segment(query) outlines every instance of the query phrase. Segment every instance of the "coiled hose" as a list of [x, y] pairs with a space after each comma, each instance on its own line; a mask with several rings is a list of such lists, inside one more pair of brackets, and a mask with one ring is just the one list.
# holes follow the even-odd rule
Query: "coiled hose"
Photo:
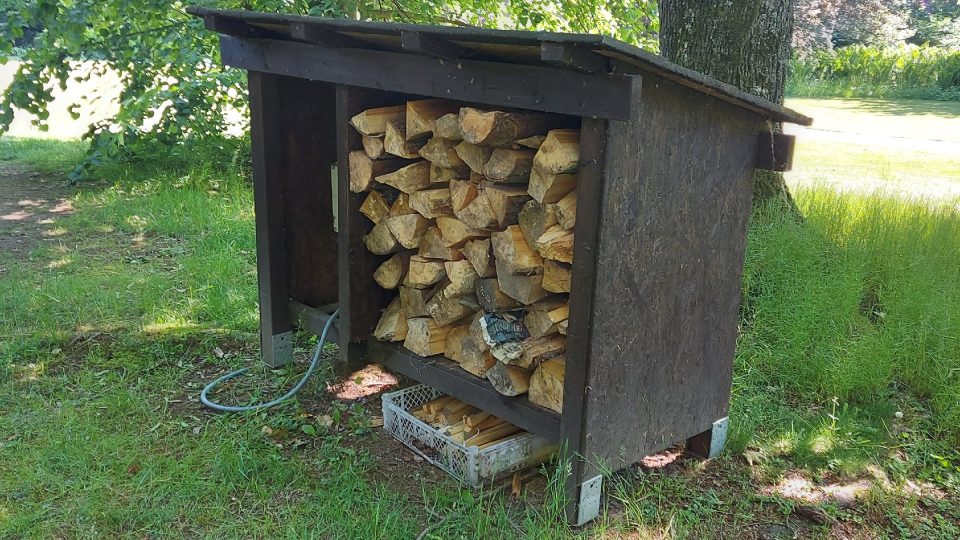
[[308, 369], [299, 382], [284, 395], [271, 401], [241, 406], [233, 406], [220, 404], [208, 399], [208, 393], [224, 382], [244, 374], [250, 369], [244, 368], [224, 375], [214, 380], [205, 386], [200, 395], [200, 400], [202, 404], [214, 410], [228, 412], [242, 412], [259, 410], [275, 406], [287, 400], [297, 394], [310, 378], [318, 365], [323, 347], [326, 342], [328, 332], [332, 325], [339, 315], [339, 309], [337, 309], [331, 315], [324, 325]]

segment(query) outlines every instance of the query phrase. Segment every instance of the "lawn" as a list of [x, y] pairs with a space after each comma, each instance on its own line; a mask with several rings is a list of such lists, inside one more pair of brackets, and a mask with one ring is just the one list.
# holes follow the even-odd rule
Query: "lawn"
[[[0, 538], [99, 537], [388, 538], [450, 538], [792, 538], [957, 538], [960, 534], [960, 283], [960, 220], [955, 201], [917, 201], [836, 191], [813, 184], [840, 182], [853, 159], [866, 175], [877, 172], [876, 160], [856, 158], [845, 146], [800, 143], [797, 162], [829, 164], [815, 178], [791, 179], [804, 220], [788, 219], [758, 207], [751, 224], [731, 412], [732, 433], [725, 455], [706, 463], [665, 454], [609, 479], [602, 518], [584, 530], [570, 530], [557, 518], [561, 502], [551, 493], [559, 475], [551, 465], [531, 477], [519, 500], [503, 491], [470, 492], [412, 459], [368, 423], [378, 412], [378, 400], [341, 402], [326, 391], [345, 376], [342, 366], [326, 366], [295, 401], [266, 413], [219, 415], [206, 412], [195, 400], [202, 383], [236, 366], [257, 366], [256, 296], [251, 195], [244, 171], [230, 165], [229, 156], [202, 151], [188, 159], [145, 161], [101, 167], [94, 182], [62, 190], [74, 212], [44, 225], [42, 236], [18, 254], [0, 252]], [[82, 147], [72, 142], [0, 139], [0, 167], [31, 167], [57, 178], [81, 155]], [[296, 344], [301, 362], [289, 370], [267, 371], [257, 367], [252, 378], [230, 388], [239, 397], [271, 396], [294, 381], [313, 342], [300, 335]], [[915, 180], [934, 170], [949, 182], [960, 182], [953, 156], [937, 154]], [[907, 171], [917, 166], [909, 152], [888, 154], [892, 169]]]

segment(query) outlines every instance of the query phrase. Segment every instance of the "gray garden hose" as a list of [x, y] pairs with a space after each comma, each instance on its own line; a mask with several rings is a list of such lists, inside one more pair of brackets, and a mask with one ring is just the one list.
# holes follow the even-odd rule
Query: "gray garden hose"
[[321, 353], [329, 330], [339, 314], [338, 308], [331, 315], [324, 325], [308, 369], [299, 382], [284, 395], [271, 401], [241, 406], [224, 405], [211, 401], [206, 395], [219, 384], [248, 372], [250, 368], [244, 368], [224, 375], [214, 380], [205, 386], [200, 395], [200, 401], [206, 406], [217, 411], [232, 412], [241, 412], [258, 410], [276, 406], [297, 394], [310, 378], [318, 365]]

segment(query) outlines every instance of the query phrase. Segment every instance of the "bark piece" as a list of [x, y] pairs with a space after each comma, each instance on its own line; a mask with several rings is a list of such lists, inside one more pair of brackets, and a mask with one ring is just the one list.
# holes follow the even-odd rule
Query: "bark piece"
[[574, 228], [576, 220], [576, 211], [577, 193], [574, 189], [556, 203], [556, 208], [557, 220], [560, 226], [569, 230]]
[[547, 360], [541, 363], [533, 373], [530, 380], [528, 391], [529, 400], [535, 404], [552, 410], [558, 413], [562, 413], [563, 405], [563, 394], [565, 375], [565, 360], [561, 357]]
[[460, 130], [463, 140], [473, 144], [491, 146], [504, 146], [515, 140], [546, 132], [551, 129], [561, 126], [568, 121], [562, 117], [545, 113], [525, 112], [485, 111], [469, 107], [462, 107], [459, 113], [459, 120]]
[[376, 136], [362, 135], [362, 144], [364, 151], [371, 159], [376, 160], [385, 157], [384, 140], [383, 136]]
[[487, 371], [486, 376], [495, 390], [504, 395], [509, 396], [515, 396], [523, 394], [528, 391], [531, 376], [531, 372], [514, 366], [509, 366], [500, 362], [497, 362]]
[[419, 157], [419, 150], [426, 142], [425, 138], [409, 140], [407, 136], [404, 124], [399, 121], [395, 121], [387, 124], [384, 138], [384, 150], [388, 153], [403, 158], [411, 159]]
[[390, 231], [386, 224], [386, 218], [375, 225], [368, 234], [363, 237], [364, 244], [370, 252], [379, 255], [386, 255], [397, 252], [402, 250], [403, 248], [396, 238]]
[[433, 137], [419, 150], [420, 156], [434, 165], [443, 168], [450, 168], [462, 171], [466, 165], [456, 152], [456, 142], [450, 140], [437, 137]]
[[555, 225], [549, 229], [538, 239], [539, 249], [539, 254], [545, 259], [550, 259], [572, 264], [574, 244], [574, 231], [565, 229], [559, 225]]
[[406, 319], [403, 313], [400, 298], [396, 297], [391, 302], [383, 313], [373, 334], [376, 339], [383, 341], [403, 341], [407, 334], [408, 329]]
[[556, 293], [569, 293], [571, 280], [572, 269], [571, 265], [550, 259], [544, 261], [543, 280], [542, 285], [545, 290]]
[[451, 113], [445, 114], [434, 120], [433, 127], [434, 136], [452, 141], [458, 141], [462, 140], [459, 124], [459, 111]]
[[455, 217], [443, 215], [436, 218], [437, 225], [441, 232], [445, 244], [450, 247], [462, 247], [467, 240], [488, 237], [490, 233], [486, 231], [474, 229], [468, 226], [463, 222]]
[[483, 167], [483, 175], [491, 181], [503, 183], [524, 183], [528, 181], [533, 162], [535, 151], [528, 149], [521, 149], [497, 148], [491, 154]]
[[408, 263], [408, 269], [405, 277], [403, 280], [403, 286], [421, 289], [427, 289], [445, 278], [446, 274], [443, 261], [428, 259], [418, 256], [410, 256]]
[[493, 152], [493, 148], [475, 145], [466, 141], [461, 141], [455, 148], [457, 154], [463, 162], [467, 164], [470, 170], [478, 174], [482, 174], [483, 168], [485, 164]]
[[516, 300], [525, 305], [530, 305], [547, 297], [551, 294], [542, 288], [542, 275], [519, 275], [511, 274], [498, 260], [495, 264], [497, 271], [497, 279], [500, 290], [506, 295]]
[[362, 150], [353, 150], [348, 155], [348, 160], [350, 187], [351, 191], [357, 193], [369, 190], [376, 177], [392, 173], [411, 163], [407, 160], [396, 158], [373, 160]]
[[403, 343], [404, 347], [418, 355], [426, 357], [444, 353], [445, 339], [451, 328], [448, 326], [440, 326], [435, 323], [433, 319], [425, 317], [407, 319], [408, 331], [406, 337]]
[[539, 202], [544, 204], [557, 202], [576, 187], [576, 175], [563, 173], [559, 174], [548, 173], [540, 170], [535, 164], [530, 175], [530, 181], [528, 187], [528, 191], [533, 198]]
[[548, 229], [557, 223], [556, 209], [555, 205], [549, 204], [545, 205], [534, 200], [526, 202], [518, 215], [518, 222], [525, 239], [530, 247], [534, 249], [539, 249], [538, 240], [543, 234]]
[[525, 203], [530, 200], [525, 186], [517, 185], [492, 185], [488, 184], [484, 186], [483, 193], [486, 197], [495, 216], [499, 227], [503, 227], [509, 224], [517, 222], [519, 213]]
[[375, 224], [380, 223], [381, 220], [389, 216], [390, 212], [390, 207], [383, 195], [375, 190], [371, 190], [359, 208], [360, 212]]
[[441, 215], [453, 213], [451, 198], [451, 193], [449, 188], [437, 188], [433, 189], [425, 189], [411, 193], [409, 201], [410, 207], [426, 218], [435, 218]]
[[505, 231], [492, 233], [491, 238], [494, 256], [496, 259], [498, 276], [502, 269], [511, 274], [519, 274], [530, 275], [542, 273], [543, 260], [538, 252], [529, 247], [518, 225], [510, 225]]
[[406, 105], [391, 106], [375, 108], [366, 110], [352, 117], [349, 123], [362, 134], [371, 136], [382, 135], [385, 133], [387, 124], [394, 121], [403, 121], [405, 116]]
[[580, 131], [576, 129], [557, 129], [549, 132], [536, 153], [534, 164], [542, 171], [549, 174], [570, 173], [577, 171], [580, 151], [579, 146]]
[[430, 220], [417, 213], [385, 218], [382, 223], [386, 224], [393, 236], [404, 248], [411, 249], [415, 249], [418, 247], [423, 235], [431, 224]]
[[406, 122], [405, 126], [406, 136], [411, 139], [421, 138], [432, 134], [434, 130], [434, 124], [437, 119], [446, 114], [457, 114], [460, 105], [450, 100], [440, 99], [426, 99], [424, 100], [411, 100], [406, 103]]
[[381, 264], [374, 273], [374, 279], [379, 285], [385, 289], [396, 289], [401, 283], [406, 275], [409, 264], [410, 256], [410, 252], [402, 252], [394, 255], [389, 259]]
[[430, 164], [426, 161], [421, 160], [400, 168], [393, 172], [375, 177], [375, 181], [394, 187], [403, 192], [409, 194], [421, 189], [425, 188], [431, 184], [430, 179]]
[[485, 311], [490, 312], [495, 312], [508, 309], [513, 309], [521, 306], [520, 302], [504, 293], [500, 287], [498, 278], [494, 277], [495, 278], [479, 279], [475, 281], [475, 290], [478, 301]]
[[479, 277], [487, 278], [495, 275], [495, 270], [490, 259], [491, 247], [491, 243], [490, 239], [479, 239], [467, 241], [462, 249], [463, 254], [471, 264]]

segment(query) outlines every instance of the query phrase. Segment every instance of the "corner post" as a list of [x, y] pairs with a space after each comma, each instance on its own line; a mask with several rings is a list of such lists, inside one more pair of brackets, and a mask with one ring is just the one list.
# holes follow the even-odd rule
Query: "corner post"
[[251, 115], [251, 134], [253, 170], [260, 321], [261, 358], [265, 364], [271, 367], [281, 366], [292, 361], [292, 325], [289, 316], [287, 282], [287, 257], [284, 235], [285, 230], [283, 179], [285, 165], [283, 155], [283, 127], [280, 113], [281, 99], [278, 76], [249, 70], [248, 81]]

